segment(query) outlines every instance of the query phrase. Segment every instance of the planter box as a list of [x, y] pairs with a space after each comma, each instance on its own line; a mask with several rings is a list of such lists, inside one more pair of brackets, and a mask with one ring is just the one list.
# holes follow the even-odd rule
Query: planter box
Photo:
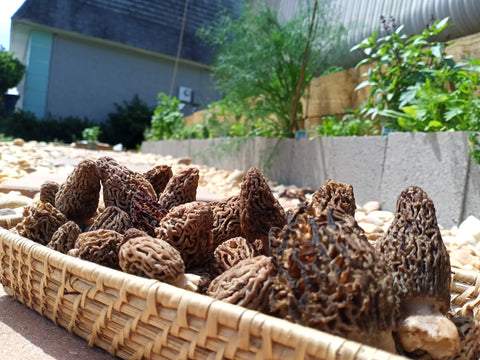
[[393, 133], [386, 136], [358, 137], [337, 137], [306, 139], [283, 139], [261, 138], [239, 139], [216, 139], [146, 142], [142, 143], [142, 152], [182, 157], [190, 156], [195, 164], [212, 166], [227, 170], [239, 169], [245, 171], [254, 166], [260, 168], [269, 179], [281, 184], [318, 189], [327, 179], [353, 184], [357, 204], [361, 205], [370, 200], [379, 200], [384, 210], [394, 211], [397, 197], [407, 186], [414, 185], [422, 187], [432, 199], [436, 207], [439, 224], [446, 228], [457, 225], [470, 215], [480, 217], [480, 166], [471, 160], [468, 151], [468, 132], [440, 132], [438, 133]]

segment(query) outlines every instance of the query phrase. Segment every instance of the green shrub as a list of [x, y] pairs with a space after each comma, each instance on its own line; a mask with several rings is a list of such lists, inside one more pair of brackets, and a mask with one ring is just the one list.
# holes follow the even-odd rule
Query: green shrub
[[123, 101], [123, 106], [115, 103], [116, 112], [109, 113], [106, 122], [101, 124], [101, 132], [99, 139], [102, 141], [113, 145], [118, 143], [122, 143], [124, 148], [131, 149], [135, 149], [140, 145], [144, 138], [145, 129], [149, 126], [152, 116], [153, 110], [135, 94], [131, 101]]
[[25, 66], [19, 60], [14, 58], [10, 53], [3, 48], [3, 46], [0, 46], [0, 100], [2, 100], [4, 93], [11, 88], [13, 88], [20, 82], [23, 77], [25, 70]]
[[351, 113], [344, 115], [341, 120], [335, 115], [330, 115], [322, 119], [322, 124], [315, 126], [310, 132], [315, 137], [342, 136], [357, 136], [374, 135], [378, 133], [373, 122], [371, 120], [365, 119], [358, 115], [358, 112], [352, 111]]
[[99, 126], [92, 126], [94, 127], [85, 128], [82, 132], [82, 139], [87, 142], [88, 146], [93, 144], [97, 141], [101, 131]]
[[[367, 74], [368, 79], [357, 87], [371, 86], [369, 97], [364, 109], [364, 116], [379, 119], [382, 125], [397, 131], [425, 132], [440, 131], [472, 131], [470, 138], [471, 146], [470, 153], [476, 162], [478, 158], [478, 143], [476, 135], [480, 130], [480, 100], [477, 95], [480, 83], [480, 61], [476, 59], [465, 59], [462, 63], [457, 63], [445, 53], [445, 48], [452, 43], [437, 41], [440, 33], [449, 25], [447, 17], [428, 26], [421, 34], [409, 37], [403, 33], [403, 27], [389, 26], [393, 31], [382, 37], [377, 38], [378, 31], [353, 49], [362, 49], [367, 57], [357, 65], [372, 64]], [[386, 24], [384, 19], [384, 29]]]
[[238, 17], [234, 18], [229, 15], [222, 16], [212, 24], [201, 29], [198, 34], [216, 51], [212, 74], [217, 87], [236, 108], [242, 107], [242, 121], [252, 121], [246, 128], [251, 128], [254, 134], [271, 137], [293, 137], [303, 114], [299, 100], [314, 77], [319, 75], [330, 66], [330, 59], [345, 32], [341, 24], [333, 19], [329, 4], [322, 2], [301, 1], [293, 18], [286, 21], [264, 1], [242, 1], [243, 6]]
[[367, 73], [368, 79], [357, 87], [371, 86], [368, 100], [365, 106], [364, 114], [373, 118], [380, 117], [380, 121], [388, 128], [399, 131], [435, 131], [458, 130], [478, 130], [480, 113], [478, 99], [475, 94], [479, 85], [480, 61], [473, 59], [458, 63], [445, 53], [445, 48], [451, 44], [436, 40], [441, 32], [449, 25], [447, 18], [434, 22], [420, 34], [410, 37], [403, 33], [403, 26], [397, 27], [393, 22], [388, 26], [383, 18], [384, 29], [391, 29], [384, 37], [377, 37], [378, 31], [352, 49], [362, 49], [367, 57], [356, 65], [373, 64]]
[[153, 113], [150, 124], [152, 126], [145, 131], [145, 136], [146, 140], [151, 141], [170, 139], [184, 139], [185, 135], [184, 131], [185, 123], [183, 114], [181, 111], [185, 105], [175, 97], [170, 97], [164, 93], [159, 93], [157, 98], [158, 104]]
[[27, 111], [19, 110], [5, 119], [0, 127], [0, 132], [9, 137], [17, 137], [22, 138], [27, 141], [33, 140], [50, 142], [57, 141], [68, 143], [82, 139], [82, 131], [86, 128], [94, 126], [96, 123], [86, 118], [82, 119], [77, 117], [57, 118], [50, 115], [45, 119], [38, 120], [33, 113]]

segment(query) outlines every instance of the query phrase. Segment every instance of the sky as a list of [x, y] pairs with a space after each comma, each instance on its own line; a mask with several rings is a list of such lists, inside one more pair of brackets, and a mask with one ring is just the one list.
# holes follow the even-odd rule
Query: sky
[[0, 0], [0, 43], [4, 48], [8, 50], [10, 45], [10, 35], [11, 17], [16, 11], [24, 2], [24, 0]]

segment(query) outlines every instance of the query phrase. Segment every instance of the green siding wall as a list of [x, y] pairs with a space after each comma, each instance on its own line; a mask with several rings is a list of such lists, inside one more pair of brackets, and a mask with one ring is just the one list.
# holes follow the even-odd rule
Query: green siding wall
[[45, 117], [45, 111], [49, 78], [50, 62], [52, 43], [52, 34], [50, 33], [34, 30], [30, 35], [27, 62], [27, 70], [25, 82], [25, 95], [23, 109], [32, 112], [40, 119]]

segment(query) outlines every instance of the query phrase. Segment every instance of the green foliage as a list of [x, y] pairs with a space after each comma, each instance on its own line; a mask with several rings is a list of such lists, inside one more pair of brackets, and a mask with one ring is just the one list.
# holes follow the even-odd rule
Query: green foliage
[[0, 45], [0, 100], [2, 99], [3, 95], [7, 90], [16, 86], [20, 82], [23, 77], [25, 70], [25, 66], [17, 59], [16, 59], [7, 51]]
[[469, 153], [473, 160], [478, 164], [480, 164], [480, 142], [479, 140], [480, 132], [471, 132], [469, 135], [469, 140], [470, 144]]
[[153, 112], [153, 109], [140, 99], [138, 95], [134, 95], [130, 101], [124, 101], [122, 106], [116, 103], [115, 106], [116, 111], [108, 114], [108, 118], [101, 126], [101, 133], [100, 137], [101, 141], [114, 145], [122, 142], [124, 148], [129, 149], [135, 149], [140, 145], [144, 138], [145, 129], [149, 127]]
[[[457, 63], [444, 52], [449, 43], [438, 41], [438, 35], [449, 25], [447, 17], [428, 26], [421, 34], [409, 37], [403, 33], [403, 26], [388, 26], [392, 31], [382, 37], [377, 37], [378, 31], [352, 49], [362, 49], [367, 57], [357, 65], [373, 64], [367, 73], [368, 79], [357, 87], [371, 86], [369, 97], [362, 113], [367, 117], [380, 119], [380, 123], [390, 129], [398, 131], [424, 132], [439, 131], [480, 131], [480, 100], [477, 95], [479, 88], [480, 61], [476, 59], [466, 59], [461, 63]], [[476, 154], [478, 150], [475, 137], [471, 137], [471, 154]], [[387, 22], [383, 20], [384, 30]]]
[[374, 123], [370, 120], [362, 118], [357, 112], [354, 111], [343, 116], [341, 120], [335, 115], [330, 115], [322, 119], [322, 124], [316, 126], [309, 132], [316, 137], [339, 136], [357, 136], [374, 135], [378, 132], [375, 127]]
[[309, 46], [302, 80], [299, 90], [300, 97], [312, 79], [329, 67], [329, 58], [339, 41], [344, 30], [330, 18], [327, 6], [322, 3], [316, 12], [312, 36], [309, 38], [309, 28], [314, 9], [305, 5], [290, 21], [280, 20], [278, 14], [267, 7], [265, 2], [255, 2], [259, 5], [253, 8], [245, 2], [239, 17], [234, 19], [228, 15], [222, 16], [215, 24], [202, 28], [198, 35], [217, 50], [212, 71], [217, 87], [225, 96], [226, 102], [235, 103], [235, 113], [239, 108], [243, 119], [256, 135], [280, 137], [293, 137], [298, 120], [302, 117], [301, 105], [294, 116], [295, 103], [299, 82], [302, 77], [302, 67], [307, 43]]
[[99, 126], [92, 126], [94, 127], [85, 128], [82, 132], [82, 139], [88, 142], [86, 143], [90, 145], [98, 141], [98, 136], [100, 135], [101, 131]]
[[57, 141], [61, 141], [66, 143], [70, 143], [78, 140], [82, 138], [82, 131], [86, 128], [94, 126], [96, 123], [86, 118], [82, 119], [76, 117], [56, 118], [50, 115], [45, 119], [37, 119], [33, 113], [20, 110], [16, 112], [7, 118], [1, 123], [0, 130], [6, 137], [22, 138], [27, 141], [33, 140], [50, 142]]
[[145, 138], [149, 141], [153, 141], [167, 139], [183, 139], [185, 135], [184, 130], [185, 123], [183, 114], [181, 111], [185, 105], [175, 97], [170, 97], [164, 93], [159, 93], [157, 99], [157, 106], [151, 118], [151, 127], [145, 131]]

